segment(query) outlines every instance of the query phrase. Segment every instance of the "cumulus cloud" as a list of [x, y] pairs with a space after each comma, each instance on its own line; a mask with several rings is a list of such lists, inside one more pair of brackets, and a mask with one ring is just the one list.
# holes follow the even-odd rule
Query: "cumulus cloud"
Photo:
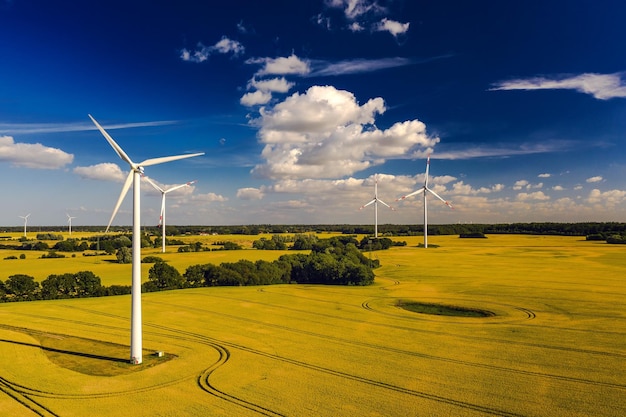
[[603, 205], [609, 207], [613, 207], [625, 201], [626, 201], [626, 191], [620, 190], [611, 190], [604, 192], [597, 189], [591, 190], [587, 200], [590, 204], [594, 204]]
[[388, 32], [392, 35], [397, 38], [398, 36], [407, 32], [409, 28], [410, 23], [402, 23], [392, 20], [385, 18], [383, 18], [379, 23], [374, 26], [374, 30], [379, 31], [384, 31]]
[[[325, 0], [326, 8], [342, 10], [344, 21], [341, 25], [343, 28], [353, 32], [361, 32], [368, 28], [371, 32], [380, 31], [387, 32], [396, 37], [407, 32], [409, 28], [409, 23], [402, 23], [388, 18], [390, 11], [377, 0]], [[323, 12], [316, 17], [317, 23], [329, 30], [332, 30], [331, 18], [329, 14]]]
[[257, 90], [257, 91], [250, 92], [246, 93], [242, 96], [240, 100], [240, 104], [250, 107], [254, 106], [259, 105], [267, 104], [272, 98], [272, 94], [270, 92]]
[[241, 104], [249, 107], [268, 103], [272, 98], [272, 92], [282, 93], [286, 93], [293, 87], [294, 83], [288, 81], [284, 77], [276, 78], [258, 80], [255, 77], [248, 82], [248, 90], [257, 90], [245, 93], [240, 100]]
[[372, 98], [361, 106], [352, 93], [329, 86], [313, 86], [303, 94], [295, 93], [269, 110], [261, 107], [260, 118], [253, 121], [259, 128], [258, 137], [265, 146], [262, 152], [266, 164], [258, 165], [252, 170], [256, 175], [275, 179], [284, 178], [323, 178], [344, 176], [384, 162], [388, 158], [406, 158], [414, 148], [426, 148], [434, 146], [440, 139], [426, 135], [426, 126], [418, 120], [399, 122], [384, 130], [377, 129], [374, 123], [376, 116], [383, 113], [386, 109], [382, 98]]
[[59, 149], [45, 146], [39, 143], [32, 144], [26, 143], [16, 143], [13, 137], [9, 136], [0, 136], [0, 162], [8, 162], [15, 166], [22, 167], [40, 169], [58, 169], [63, 167], [73, 161], [74, 156]]
[[301, 59], [292, 53], [290, 56], [286, 57], [268, 58], [270, 57], [257, 58], [253, 58], [246, 60], [246, 64], [261, 64], [262, 68], [256, 73], [257, 76], [270, 75], [307, 75], [310, 71], [310, 62]]
[[513, 188], [515, 190], [521, 190], [522, 188], [529, 187], [530, 183], [526, 180], [519, 180], [515, 182]]
[[603, 177], [601, 176], [596, 176], [588, 178], [586, 180], [587, 183], [595, 183], [603, 181]]
[[230, 39], [224, 35], [217, 43], [211, 46], [205, 46], [203, 43], [199, 42], [195, 50], [191, 51], [185, 48], [180, 51], [180, 58], [184, 61], [199, 63], [206, 61], [213, 53], [230, 54], [234, 56], [238, 56], [244, 53], [245, 49], [241, 43], [235, 40]]
[[550, 178], [551, 176], [551, 174], [547, 173], [543, 173], [538, 175], [539, 178]]
[[223, 202], [228, 200], [229, 199], [221, 195], [213, 193], [206, 193], [204, 194], [195, 194], [191, 196], [191, 200], [193, 201], [209, 203], [212, 202]]
[[119, 166], [113, 163], [102, 163], [84, 167], [78, 167], [74, 168], [73, 172], [82, 178], [87, 179], [110, 181], [119, 182], [124, 182], [128, 174], [122, 171]]
[[535, 191], [537, 192], [527, 193], [519, 193], [517, 196], [517, 200], [522, 201], [536, 200], [541, 201], [550, 199], [550, 197], [546, 195], [541, 191]]
[[262, 190], [256, 188], [252, 188], [248, 187], [250, 188], [242, 188], [237, 190], [237, 195], [236, 193], [237, 198], [244, 200], [259, 200], [263, 198], [264, 194]]
[[374, 0], [326, 0], [326, 5], [329, 7], [342, 9], [346, 18], [352, 20], [371, 12], [379, 12], [385, 10]]
[[470, 184], [465, 184], [462, 180], [453, 184], [451, 192], [454, 194], [467, 195], [488, 194], [497, 192], [501, 191], [506, 187], [502, 184], [496, 184], [490, 187], [481, 187], [477, 189], [473, 188]]
[[288, 82], [284, 77], [259, 80], [253, 78], [248, 84], [248, 88], [251, 89], [253, 88], [258, 90], [265, 91], [285, 93], [289, 91], [293, 87], [294, 83], [292, 82]]
[[552, 190], [557, 191], [563, 191], [566, 189], [562, 186], [558, 185], [552, 187]]
[[552, 79], [543, 77], [535, 77], [523, 79], [516, 79], [494, 83], [490, 91], [501, 90], [532, 90], [555, 89], [568, 89], [591, 95], [595, 98], [601, 100], [607, 100], [613, 98], [626, 98], [626, 85], [622, 79], [622, 73], [605, 74], [589, 73], [585, 73], [580, 75], [565, 77], [557, 77]]

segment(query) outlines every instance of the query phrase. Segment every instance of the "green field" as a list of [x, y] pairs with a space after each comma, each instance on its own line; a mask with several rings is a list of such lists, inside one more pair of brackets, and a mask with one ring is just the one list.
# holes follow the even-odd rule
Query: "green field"
[[[128, 359], [130, 296], [0, 304], [0, 415], [13, 416], [336, 416], [626, 416], [626, 247], [572, 237], [489, 235], [487, 239], [460, 239], [456, 236], [430, 236], [431, 249], [416, 248], [422, 237], [403, 238], [409, 245], [371, 254], [382, 263], [374, 286], [354, 287], [291, 285], [207, 288], [143, 294], [145, 364], [135, 367], [124, 362]], [[174, 248], [163, 257], [182, 272], [188, 264], [221, 262], [219, 256], [255, 259], [279, 254], [250, 250], [215, 253], [176, 254]], [[399, 307], [398, 301], [489, 311], [496, 315], [483, 317], [425, 314]], [[130, 266], [102, 262], [84, 266], [101, 277], [104, 285], [129, 284]], [[42, 277], [27, 270], [40, 262], [59, 261], [59, 268], [81, 260], [77, 258], [34, 260], [2, 260], [2, 281], [8, 276], [4, 265], [21, 265], [22, 271], [40, 280], [50, 273], [52, 263]], [[164, 358], [149, 357], [157, 349], [166, 353]]]

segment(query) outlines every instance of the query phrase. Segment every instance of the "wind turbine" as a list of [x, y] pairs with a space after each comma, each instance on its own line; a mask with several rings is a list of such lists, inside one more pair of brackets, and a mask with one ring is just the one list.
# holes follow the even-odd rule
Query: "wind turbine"
[[30, 213], [25, 216], [18, 216], [23, 219], [24, 219], [24, 237], [27, 237], [26, 230], [28, 217], [31, 215]]
[[119, 208], [132, 183], [133, 186], [133, 218], [132, 251], [131, 320], [131, 345], [130, 360], [132, 364], [142, 364], [142, 323], [141, 300], [141, 263], [140, 254], [141, 248], [140, 229], [141, 225], [140, 216], [140, 180], [144, 167], [201, 155], [205, 153], [198, 153], [164, 157], [148, 159], [139, 163], [133, 162], [123, 150], [99, 124], [90, 114], [90, 118], [121, 159], [128, 163], [130, 167], [130, 172], [125, 182], [106, 229], [105, 234], [108, 230]]
[[72, 231], [71, 227], [72, 223], [72, 219], [76, 218], [77, 217], [73, 217], [66, 213], [68, 219], [69, 229], [69, 236], [71, 236]]
[[159, 221], [159, 225], [162, 229], [162, 253], [165, 253], [165, 242], [166, 238], [165, 225], [165, 204], [166, 194], [184, 187], [190, 186], [198, 181], [196, 180], [179, 185], [166, 189], [159, 186], [148, 177], [144, 175], [144, 178], [157, 190], [161, 192], [162, 199], [161, 200], [161, 208]]
[[359, 210], [361, 210], [366, 207], [372, 204], [374, 204], [375, 210], [375, 238], [379, 237], [378, 236], [378, 229], [377, 231], [378, 223], [378, 204], [379, 202], [392, 210], [396, 210], [395, 209], [377, 197], [377, 175], [375, 175], [375, 191], [374, 198], [370, 201], [364, 205], [359, 208]]
[[430, 162], [430, 155], [428, 155], [427, 160], [426, 172], [425, 175], [424, 186], [419, 189], [400, 198], [396, 199], [396, 201], [405, 199], [419, 193], [423, 193], [424, 211], [424, 247], [427, 248], [428, 246], [427, 219], [427, 191], [439, 199], [452, 209], [453, 209], [452, 205], [441, 197], [438, 194], [428, 187], [429, 170]]

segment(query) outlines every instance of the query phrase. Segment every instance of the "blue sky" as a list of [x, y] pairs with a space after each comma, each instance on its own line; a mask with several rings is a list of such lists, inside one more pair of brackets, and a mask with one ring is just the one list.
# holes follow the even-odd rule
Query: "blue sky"
[[[0, 225], [19, 226], [29, 212], [29, 225], [65, 225], [70, 214], [74, 225], [106, 225], [129, 170], [89, 119], [91, 113], [133, 160], [205, 151], [204, 156], [147, 167], [144, 173], [163, 188], [198, 180], [195, 184], [167, 194], [167, 224], [260, 224], [373, 223], [374, 207], [358, 208], [372, 199], [377, 175], [379, 198], [398, 209], [393, 212], [379, 205], [379, 223], [413, 224], [422, 222], [422, 198], [394, 201], [423, 185], [427, 154], [431, 154], [429, 186], [454, 206], [454, 211], [432, 198], [429, 205], [429, 223], [457, 223], [626, 221], [626, 24], [626, 3], [619, 1], [496, 1], [348, 0], [196, 2], [134, 1], [87, 2], [28, 0], [0, 0], [0, 176], [3, 186]], [[161, 196], [145, 181], [142, 186], [142, 224], [157, 225]], [[131, 224], [131, 199], [129, 194], [112, 224]]]

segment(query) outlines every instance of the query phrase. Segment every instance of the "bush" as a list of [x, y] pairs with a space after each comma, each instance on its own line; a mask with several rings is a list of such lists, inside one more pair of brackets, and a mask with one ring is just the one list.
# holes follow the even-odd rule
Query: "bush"
[[143, 258], [141, 262], [144, 263], [151, 263], [164, 262], [164, 261], [161, 257], [155, 256], [147, 256]]
[[60, 254], [55, 251], [50, 251], [46, 254], [44, 254], [40, 257], [43, 259], [52, 258], [65, 258], [65, 256], [64, 254]]

